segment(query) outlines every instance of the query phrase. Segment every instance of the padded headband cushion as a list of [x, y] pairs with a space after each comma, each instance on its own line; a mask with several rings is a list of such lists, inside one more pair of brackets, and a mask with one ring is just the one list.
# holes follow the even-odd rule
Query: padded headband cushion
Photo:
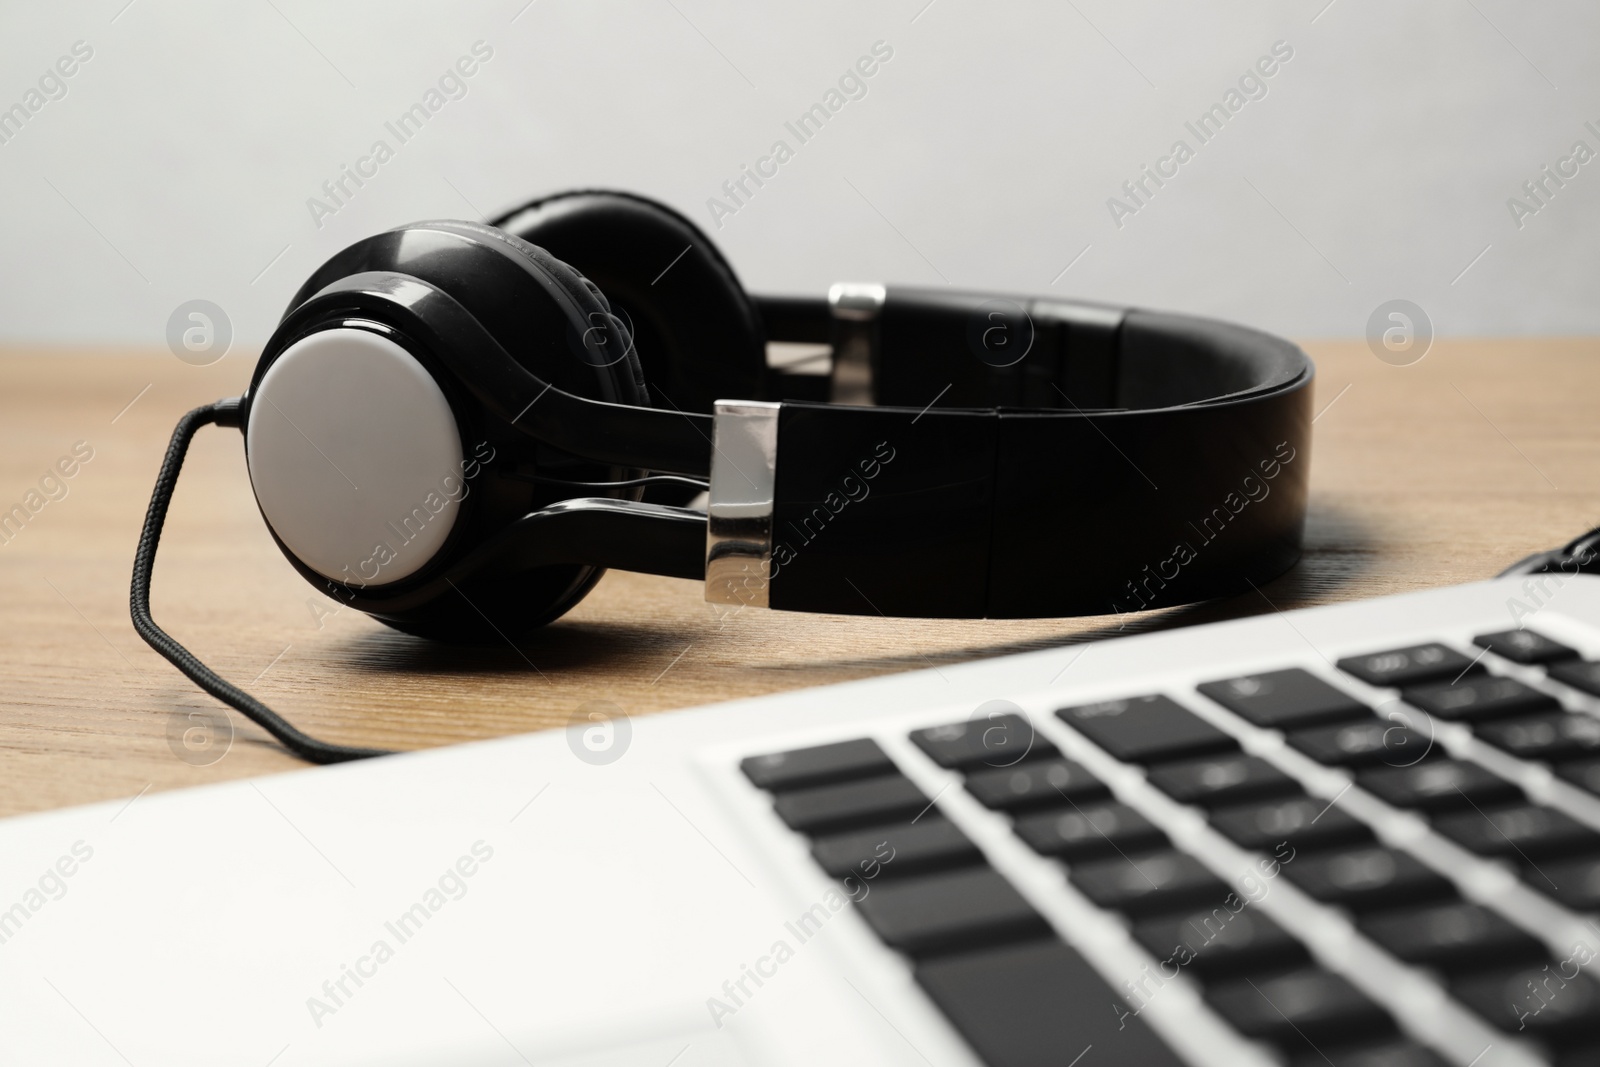
[[507, 233], [550, 251], [596, 281], [633, 324], [635, 340], [655, 406], [709, 412], [717, 399], [753, 399], [765, 396], [765, 335], [759, 314], [730, 267], [709, 239], [682, 215], [655, 201], [622, 193], [593, 190], [566, 193], [534, 201], [496, 221]]
[[[525, 268], [549, 278], [570, 298], [580, 312], [580, 320], [574, 324], [575, 331], [592, 343], [604, 346], [603, 363], [614, 368], [619, 402], [648, 405], [648, 393], [634, 340], [629, 336], [625, 326], [615, 326], [612, 306], [602, 289], [578, 270], [543, 248], [496, 228], [466, 221], [452, 220], [417, 224], [426, 228], [456, 233], [486, 241], [493, 247], [504, 249]], [[586, 332], [585, 324], [592, 324], [598, 321], [610, 323], [613, 328]]]

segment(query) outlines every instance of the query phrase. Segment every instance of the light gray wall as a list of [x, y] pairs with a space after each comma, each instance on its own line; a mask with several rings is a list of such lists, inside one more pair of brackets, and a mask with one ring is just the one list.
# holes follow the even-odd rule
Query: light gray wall
[[[711, 229], [751, 289], [812, 293], [841, 278], [1053, 292], [1227, 316], [1298, 336], [1359, 336], [1375, 307], [1397, 297], [1420, 303], [1442, 335], [1600, 332], [1600, 159], [1581, 167], [1536, 213], [1516, 220], [1507, 202], [1581, 140], [1600, 153], [1600, 6], [1589, 0], [1113, 0], [980, 4], [965, 0], [822, 0], [782, 5], [730, 0], [498, 0], [482, 3], [112, 0], [70, 5], [7, 1], [0, 8], [0, 105], [43, 103], [0, 148], [0, 341], [160, 345], [174, 307], [200, 297], [224, 307], [242, 343], [259, 343], [308, 271], [340, 247], [373, 231], [424, 217], [492, 215], [534, 195], [583, 185], [622, 188], [664, 199]], [[405, 145], [385, 128], [479, 41], [493, 54]], [[785, 128], [878, 43], [893, 54], [805, 145]], [[1276, 44], [1293, 54], [1205, 145], [1187, 127]], [[714, 221], [707, 201], [782, 138], [795, 152], [736, 212]], [[1183, 139], [1195, 154], [1139, 207], [1120, 188]], [[339, 206], [321, 188], [382, 138], [395, 154]], [[26, 94], [79, 41], [93, 51], [52, 99]], [[320, 195], [338, 211], [316, 219], [307, 201]], [[1139, 210], [1113, 219], [1112, 196]]]

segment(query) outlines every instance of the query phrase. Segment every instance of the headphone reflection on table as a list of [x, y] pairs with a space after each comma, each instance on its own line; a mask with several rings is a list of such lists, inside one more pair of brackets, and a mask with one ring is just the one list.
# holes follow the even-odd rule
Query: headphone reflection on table
[[[1306, 502], [1311, 361], [1292, 343], [1248, 328], [1194, 317], [1059, 299], [840, 283], [825, 298], [750, 296], [708, 238], [671, 208], [631, 194], [582, 190], [534, 201], [488, 226], [458, 221], [421, 222], [363, 239], [332, 257], [299, 289], [261, 355], [245, 395], [197, 408], [180, 419], [159, 474], [135, 559], [131, 614], [141, 636], [206, 692], [239, 711], [303, 759], [328, 763], [383, 753], [313, 739], [204, 665], [151, 619], [150, 574], [172, 492], [192, 434], [207, 423], [242, 429], [249, 476], [264, 522], [291, 565], [325, 594], [405, 632], [457, 643], [511, 640], [571, 610], [608, 567], [704, 581], [707, 601], [795, 611], [954, 618], [1117, 614], [1232, 594], [1281, 574], [1299, 557]], [[827, 375], [768, 365], [767, 341], [831, 345]]]

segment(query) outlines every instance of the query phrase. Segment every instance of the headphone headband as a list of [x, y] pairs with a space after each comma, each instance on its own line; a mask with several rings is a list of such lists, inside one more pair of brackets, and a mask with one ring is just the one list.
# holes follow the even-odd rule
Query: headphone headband
[[[1233, 593], [1286, 570], [1299, 556], [1306, 501], [1311, 363], [1298, 346], [1255, 330], [1193, 317], [1052, 300], [836, 285], [831, 302], [769, 301], [762, 305], [791, 338], [816, 339], [827, 315], [837, 350], [854, 344], [873, 373], [873, 397], [891, 406], [726, 403], [717, 405], [707, 548], [707, 599], [789, 610], [940, 617], [1020, 617], [1123, 613]], [[992, 368], [972, 355], [969, 327], [996, 309], [1008, 330], [1027, 325], [1031, 350], [1017, 363]], [[954, 408], [997, 396], [1050, 400], [1050, 406]]]

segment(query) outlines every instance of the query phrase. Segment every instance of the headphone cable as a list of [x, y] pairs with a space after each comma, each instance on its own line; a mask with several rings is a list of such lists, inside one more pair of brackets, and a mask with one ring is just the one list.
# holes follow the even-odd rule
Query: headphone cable
[[218, 675], [153, 621], [150, 606], [151, 581], [155, 557], [175, 485], [190, 442], [199, 428], [206, 425], [241, 426], [241, 399], [229, 398], [193, 409], [178, 421], [158, 475], [134, 559], [130, 598], [132, 622], [136, 631], [151, 647], [204, 691], [237, 711], [264, 730], [295, 755], [311, 763], [328, 764], [393, 754], [386, 750], [349, 746], [322, 741], [299, 730], [262, 702]]
[[1600, 573], [1600, 526], [1587, 531], [1561, 547], [1532, 554], [1518, 561], [1499, 573], [1496, 577], [1545, 573], [1559, 571], [1569, 575], [1580, 573]]

